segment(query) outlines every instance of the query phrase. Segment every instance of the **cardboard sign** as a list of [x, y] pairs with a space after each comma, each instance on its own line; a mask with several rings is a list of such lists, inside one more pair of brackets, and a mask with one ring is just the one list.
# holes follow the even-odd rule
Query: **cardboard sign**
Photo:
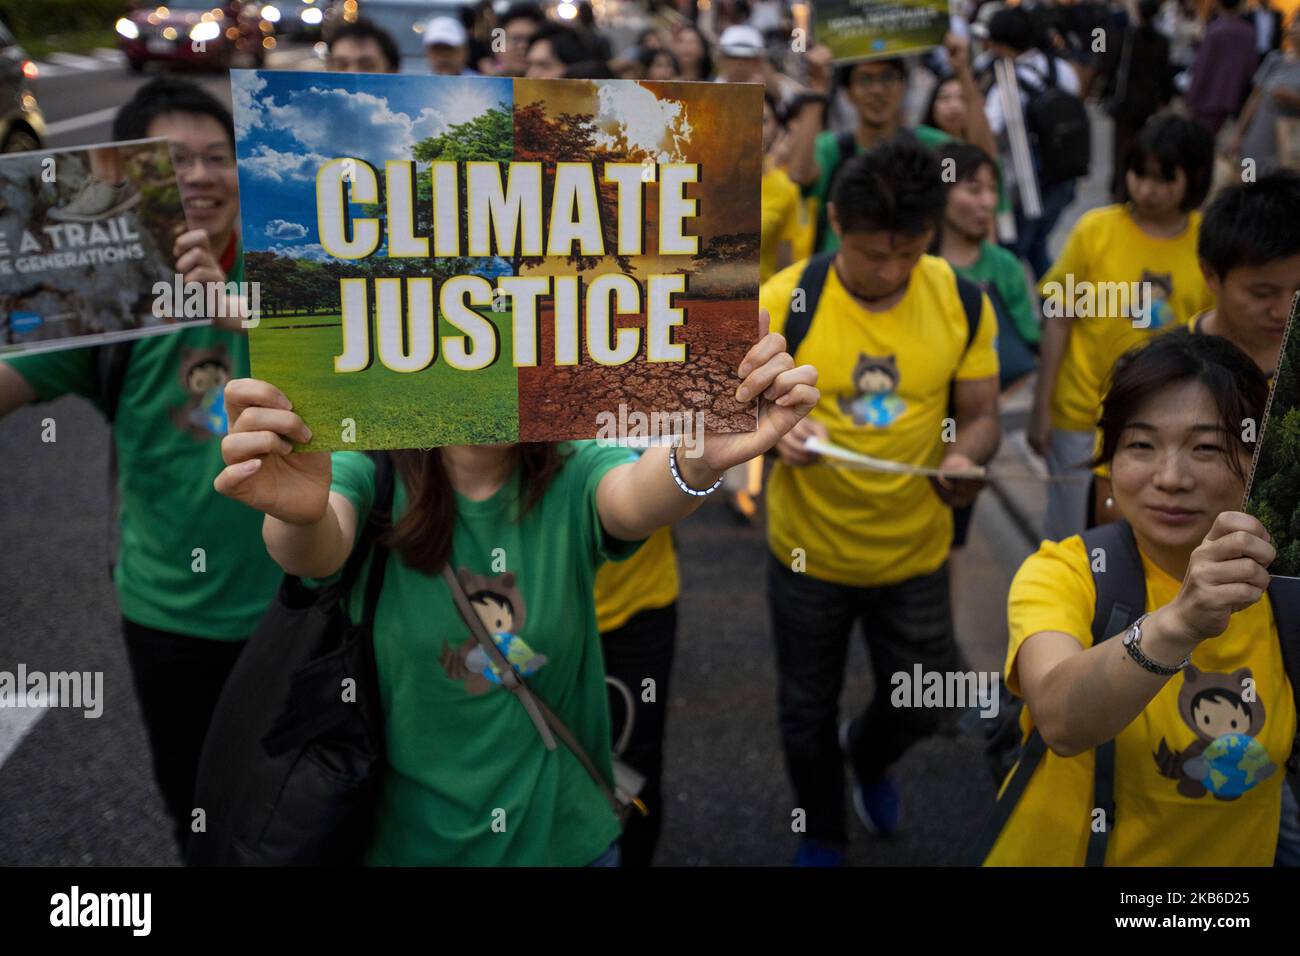
[[308, 450], [355, 450], [612, 437], [618, 422], [699, 419], [710, 431], [752, 431], [756, 407], [734, 402], [737, 366], [757, 337], [762, 90], [756, 85], [237, 71], [232, 74], [247, 280], [260, 284], [261, 320], [249, 331], [253, 375], [279, 386], [314, 433]]
[[831, 48], [834, 62], [841, 63], [919, 53], [941, 45], [950, 23], [948, 0], [817, 0], [812, 6], [814, 40]]
[[185, 318], [167, 295], [161, 304], [157, 289], [176, 285], [172, 243], [186, 225], [167, 140], [155, 139], [64, 150], [34, 152], [0, 156], [0, 355], [72, 348], [170, 331], [210, 321], [204, 310]]
[[1300, 577], [1300, 535], [1293, 533], [1300, 508], [1300, 365], [1300, 333], [1296, 329], [1300, 300], [1297, 295], [1283, 340], [1247, 485], [1243, 510], [1257, 517], [1269, 532], [1277, 554], [1269, 570], [1272, 575], [1284, 577]]

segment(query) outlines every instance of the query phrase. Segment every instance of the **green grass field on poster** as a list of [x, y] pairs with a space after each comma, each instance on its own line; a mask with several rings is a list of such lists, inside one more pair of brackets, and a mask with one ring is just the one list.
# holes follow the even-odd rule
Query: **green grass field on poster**
[[[396, 373], [375, 360], [366, 371], [341, 375], [321, 376], [312, 370], [330, 368], [341, 347], [340, 314], [266, 318], [252, 331], [253, 377], [275, 383], [303, 413], [314, 440], [301, 448], [308, 452], [338, 445], [346, 418], [355, 421], [356, 448], [403, 447], [411, 434], [438, 432], [447, 436], [445, 444], [479, 444], [517, 441], [518, 432], [517, 374], [510, 361], [500, 361], [486, 370], [467, 372], [454, 370], [440, 359], [419, 373]], [[483, 315], [497, 326], [502, 342], [512, 341], [513, 332], [510, 313], [487, 312]], [[413, 375], [421, 380], [420, 389], [409, 388]]]

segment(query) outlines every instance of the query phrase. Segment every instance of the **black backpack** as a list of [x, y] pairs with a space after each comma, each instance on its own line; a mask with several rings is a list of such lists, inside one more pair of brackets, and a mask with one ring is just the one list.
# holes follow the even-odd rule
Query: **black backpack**
[[[1122, 520], [1089, 529], [1081, 536], [1089, 560], [1096, 592], [1091, 635], [1094, 646], [1127, 630], [1146, 609], [1146, 578], [1132, 529]], [[1003, 688], [997, 717], [982, 721], [974, 708], [962, 719], [966, 729], [977, 723], [985, 724], [985, 752], [998, 785], [1007, 782], [972, 850], [969, 863], [979, 866], [987, 858], [1048, 749], [1036, 727], [1022, 743], [1020, 736], [1020, 717], [1024, 702]], [[1268, 594], [1279, 635], [1285, 667], [1300, 714], [1300, 579], [1272, 578]], [[1114, 787], [1115, 747], [1113, 739], [1096, 747], [1092, 806], [1104, 812], [1104, 829], [1091, 831], [1086, 854], [1086, 866], [1104, 866], [1108, 837], [1115, 824]], [[1300, 727], [1286, 766], [1291, 788], [1297, 791], [1297, 770], [1300, 766]], [[1100, 548], [1105, 557], [1104, 570], [1096, 570], [1091, 558]]]
[[[832, 251], [815, 254], [807, 260], [793, 293], [784, 328], [788, 354], [793, 358], [808, 332], [827, 278], [837, 253]], [[954, 269], [957, 289], [968, 325], [966, 347], [968, 351], [977, 333], [982, 307], [982, 288], [977, 284], [957, 274]], [[801, 294], [803, 301], [803, 308], [799, 310], [793, 308], [794, 296]]]
[[[314, 591], [289, 575], [236, 662], [215, 708], [201, 756], [193, 805], [205, 814], [204, 829], [191, 834], [184, 852], [188, 865], [347, 865], [359, 863], [371, 837], [386, 759], [384, 724], [372, 638], [373, 623], [390, 553], [378, 540], [389, 520], [394, 482], [391, 459], [375, 453], [375, 505], [337, 583]], [[368, 559], [370, 566], [360, 623], [350, 622], [342, 603]]]
[[1038, 90], [1028, 89], [1028, 101], [1024, 111], [1025, 124], [1040, 163], [1039, 178], [1045, 188], [1088, 175], [1091, 152], [1091, 130], [1089, 117], [1082, 99], [1060, 88], [1057, 83], [1055, 58], [1050, 50], [1044, 49], [1047, 67], [1044, 85]]

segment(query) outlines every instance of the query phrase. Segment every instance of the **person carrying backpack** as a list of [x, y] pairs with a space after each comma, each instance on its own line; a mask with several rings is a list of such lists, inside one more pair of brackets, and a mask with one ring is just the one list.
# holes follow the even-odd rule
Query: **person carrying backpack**
[[364, 860], [373, 865], [617, 865], [619, 824], [610, 794], [615, 788], [604, 664], [592, 594], [601, 561], [627, 559], [652, 532], [686, 517], [718, 486], [725, 469], [766, 452], [811, 410], [819, 398], [815, 367], [797, 367], [762, 315], [759, 339], [740, 364], [737, 402], [760, 401], [757, 430], [738, 434], [706, 433], [698, 456], [658, 446], [641, 454], [592, 442], [458, 446], [391, 453], [396, 479], [382, 484], [378, 460], [361, 453], [294, 453], [292, 443], [309, 440], [310, 432], [282, 392], [269, 382], [238, 378], [226, 387], [232, 431], [221, 444], [226, 466], [216, 478], [215, 489], [265, 514], [263, 534], [268, 552], [287, 573], [326, 584], [345, 568], [372, 516], [384, 519], [383, 561], [353, 582], [343, 600], [350, 621], [364, 621], [372, 640], [385, 758], [377, 810], [368, 824]]
[[985, 865], [1225, 866], [1273, 864], [1287, 772], [1296, 756], [1296, 687], [1300, 685], [1297, 580], [1269, 577], [1275, 551], [1261, 522], [1239, 510], [1253, 446], [1242, 440], [1241, 421], [1262, 417], [1268, 393], [1266, 378], [1253, 361], [1228, 340], [1179, 329], [1121, 357], [1102, 407], [1099, 461], [1109, 464], [1120, 521], [1059, 542], [1047, 541], [1020, 566], [1007, 599], [1010, 642], [1005, 670], [1008, 689], [1026, 702], [1021, 717], [1025, 745], [975, 853]]
[[[1013, 60], [1026, 132], [1028, 136], [1041, 199], [1041, 215], [1035, 219], [1027, 218], [1015, 190], [1017, 235], [1014, 251], [1028, 262], [1037, 279], [1051, 265], [1046, 244], [1063, 211], [1075, 200], [1077, 178], [1087, 175], [1090, 152], [1090, 122], [1082, 100], [1078, 74], [1066, 60], [1052, 54], [1050, 45], [1040, 43], [1034, 18], [1024, 7], [1008, 7], [995, 13], [988, 22], [988, 48], [993, 57]], [[1008, 180], [1014, 180], [1015, 172], [1011, 157], [1001, 85], [995, 80], [984, 100], [988, 124], [1003, 146], [1001, 156]]]

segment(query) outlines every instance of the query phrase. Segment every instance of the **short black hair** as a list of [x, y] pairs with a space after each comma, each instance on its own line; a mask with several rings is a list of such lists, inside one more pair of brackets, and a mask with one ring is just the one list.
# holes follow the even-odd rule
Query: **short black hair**
[[1233, 269], [1242, 266], [1256, 266], [1300, 254], [1300, 173], [1290, 170], [1280, 170], [1262, 176], [1255, 183], [1238, 183], [1221, 189], [1205, 210], [1198, 237], [1197, 255], [1220, 279]]
[[173, 113], [185, 113], [212, 117], [225, 132], [233, 149], [235, 145], [233, 121], [230, 113], [222, 103], [191, 80], [164, 74], [157, 77], [137, 89], [132, 99], [121, 107], [115, 117], [112, 129], [112, 138], [117, 141], [148, 138], [150, 126], [158, 116]]
[[969, 143], [953, 140], [942, 145], [935, 153], [942, 169], [950, 159], [955, 177], [952, 182], [944, 182], [949, 188], [956, 183], [966, 181], [974, 177], [983, 167], [987, 166], [992, 169], [996, 178], [998, 168], [995, 159], [981, 148]]
[[528, 19], [540, 26], [546, 22], [546, 17], [539, 5], [531, 2], [520, 2], [512, 4], [499, 19], [498, 23], [502, 27], [517, 19]]
[[[1180, 208], [1185, 212], [1198, 208], [1204, 201], [1212, 184], [1214, 165], [1214, 138], [1205, 127], [1193, 119], [1166, 112], [1157, 114], [1149, 118], [1129, 146], [1125, 155], [1125, 171], [1145, 176], [1149, 165], [1154, 163], [1165, 180], [1172, 180], [1180, 167], [1186, 176], [1186, 191]], [[1128, 200], [1127, 180], [1126, 176], [1123, 187], [1123, 199]]]
[[851, 63], [837, 68], [837, 79], [840, 86], [847, 89], [851, 86], [853, 72], [857, 66], [872, 64], [882, 64], [893, 68], [902, 80], [906, 81], [908, 74], [908, 68], [907, 61], [901, 57], [890, 57], [890, 58], [871, 60], [858, 63]]
[[946, 191], [937, 157], [910, 137], [896, 136], [888, 141], [846, 162], [836, 177], [831, 198], [842, 234], [883, 231], [916, 236], [939, 226], [946, 204]]
[[557, 58], [567, 67], [593, 60], [599, 59], [585, 39], [577, 30], [557, 23], [546, 22], [530, 40], [529, 49], [539, 42], [548, 40]]
[[1219, 4], [1226, 10], [1233, 11], [1240, 5], [1240, 0], [1219, 0]]
[[675, 54], [666, 47], [639, 47], [637, 51], [637, 59], [644, 70], [648, 71], [659, 56], [667, 56], [670, 60], [677, 75], [681, 73], [680, 64]]
[[1031, 13], [1022, 6], [1003, 8], [994, 13], [988, 22], [988, 41], [1005, 44], [1018, 53], [1037, 46], [1038, 31]]
[[332, 52], [336, 43], [342, 40], [350, 40], [360, 43], [372, 40], [380, 49], [391, 70], [396, 70], [400, 65], [401, 56], [395, 41], [390, 33], [372, 22], [363, 18], [350, 23], [344, 23], [334, 31], [328, 42], [328, 49]]
[[[1156, 337], [1147, 344], [1128, 351], [1118, 359], [1111, 372], [1098, 423], [1101, 433], [1101, 446], [1094, 460], [1093, 465], [1111, 462], [1116, 454], [1123, 432], [1146, 401], [1170, 386], [1190, 381], [1200, 382], [1211, 393], [1219, 411], [1220, 424], [1248, 461], [1254, 448], [1243, 440], [1242, 422], [1247, 419], [1262, 420], [1269, 389], [1267, 378], [1252, 359], [1228, 339], [1217, 335], [1197, 334], [1182, 327]], [[1245, 480], [1241, 456], [1229, 453], [1224, 454], [1229, 466], [1237, 476]]]

